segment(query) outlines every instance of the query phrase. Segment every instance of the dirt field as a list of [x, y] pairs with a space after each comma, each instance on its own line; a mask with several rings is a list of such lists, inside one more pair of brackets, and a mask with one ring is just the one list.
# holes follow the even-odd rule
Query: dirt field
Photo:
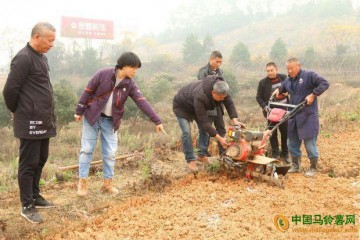
[[[0, 239], [359, 239], [360, 179], [360, 131], [354, 126], [330, 135], [319, 135], [320, 165], [320, 172], [315, 179], [308, 179], [299, 174], [290, 175], [284, 190], [256, 181], [247, 182], [240, 178], [230, 179], [224, 173], [212, 174], [204, 171], [196, 178], [187, 172], [181, 152], [160, 151], [156, 154], [162, 154], [153, 165], [153, 169], [156, 173], [152, 184], [142, 181], [140, 168], [129, 160], [118, 164], [116, 184], [123, 191], [117, 197], [105, 196], [100, 193], [101, 178], [94, 176], [90, 179], [90, 196], [85, 199], [76, 197], [76, 181], [49, 185], [42, 189], [43, 195], [54, 202], [58, 206], [51, 210], [40, 210], [46, 222], [39, 225], [33, 225], [21, 218], [18, 192], [1, 195], [0, 221]], [[282, 225], [275, 226], [273, 218], [282, 213]], [[310, 165], [304, 155], [302, 166], [306, 168]], [[294, 220], [298, 216], [302, 219], [296, 224]], [[335, 219], [331, 222], [324, 222], [331, 217]], [[323, 220], [322, 225], [313, 222]]]

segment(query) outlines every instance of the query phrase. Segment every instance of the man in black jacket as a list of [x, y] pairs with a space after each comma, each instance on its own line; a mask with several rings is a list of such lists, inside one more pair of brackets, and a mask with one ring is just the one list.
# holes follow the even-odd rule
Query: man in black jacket
[[[225, 148], [227, 147], [226, 139], [218, 134], [217, 130], [213, 128], [211, 123], [208, 118], [207, 111], [214, 109], [222, 103], [224, 104], [227, 111], [233, 124], [238, 125], [242, 125], [237, 120], [238, 115], [234, 104], [231, 98], [228, 94], [229, 88], [228, 84], [221, 77], [215, 76], [209, 76], [201, 81], [196, 81], [189, 84], [180, 89], [173, 100], [173, 110], [176, 116], [182, 132], [182, 146], [189, 169], [194, 172], [198, 171], [195, 160], [203, 162], [207, 161], [206, 155], [208, 138], [207, 134], [211, 137], [215, 137], [221, 145]], [[192, 144], [190, 121], [195, 120], [199, 129], [199, 150], [197, 158], [195, 156]]]
[[39, 183], [42, 171], [48, 157], [49, 147], [49, 138], [56, 135], [53, 95], [53, 90], [50, 81], [50, 71], [47, 59], [45, 55], [54, 45], [56, 29], [50, 24], [45, 22], [40, 22], [33, 27], [30, 40], [24, 48], [20, 50], [12, 60], [10, 72], [3, 90], [3, 94], [7, 108], [11, 111], [13, 117], [14, 129], [14, 136], [20, 139], [18, 177], [18, 181], [22, 206], [21, 216], [33, 223], [40, 223], [44, 221], [35, 208], [49, 208], [55, 205], [45, 200], [40, 194]]
[[[268, 108], [268, 103], [271, 96], [274, 91], [277, 87], [281, 86], [281, 82], [285, 80], [287, 76], [284, 74], [277, 74], [277, 65], [273, 62], [268, 62], [266, 66], [267, 77], [260, 80], [258, 86], [256, 99], [259, 104], [263, 110], [264, 117], [267, 117], [267, 115], [271, 109]], [[270, 142], [272, 149], [272, 157], [278, 159], [280, 156], [285, 162], [289, 162], [287, 142], [287, 122], [285, 122], [279, 126], [279, 128], [281, 135], [281, 154], [280, 154], [278, 138], [277, 131], [274, 131], [270, 138]], [[280, 95], [274, 100], [282, 103], [288, 103], [288, 99], [287, 95]], [[268, 121], [270, 130], [276, 123]]]
[[222, 54], [218, 51], [213, 51], [210, 56], [209, 62], [206, 65], [199, 69], [199, 71], [197, 77], [200, 80], [210, 75], [215, 75], [221, 77], [223, 77], [223, 72], [220, 68], [220, 67], [222, 63]]
[[[206, 79], [207, 76], [211, 76], [215, 75], [216, 76], [223, 77], [223, 72], [220, 68], [223, 59], [222, 54], [218, 51], [213, 51], [210, 56], [210, 58], [208, 64], [199, 69], [198, 75], [197, 76], [198, 80], [201, 80]], [[220, 136], [224, 137], [226, 134], [225, 124], [223, 118], [223, 107], [220, 105], [213, 110], [209, 110], [207, 113], [211, 122], [213, 122], [216, 129]], [[223, 154], [225, 150], [218, 142], [219, 155]], [[207, 155], [210, 156], [210, 155], [207, 151]]]

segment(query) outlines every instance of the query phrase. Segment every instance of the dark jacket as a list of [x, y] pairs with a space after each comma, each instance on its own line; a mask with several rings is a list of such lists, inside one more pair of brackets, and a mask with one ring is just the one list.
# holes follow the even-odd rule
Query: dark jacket
[[[260, 80], [258, 85], [256, 99], [258, 103], [261, 107], [263, 109], [267, 106], [272, 93], [272, 85], [271, 80], [267, 77], [264, 78]], [[286, 79], [287, 75], [283, 74], [277, 74], [277, 76], [280, 82], [282, 82]]]
[[149, 103], [142, 94], [133, 80], [129, 78], [124, 79], [114, 88], [116, 82], [116, 78], [115, 74], [116, 72], [115, 68], [105, 68], [97, 71], [88, 84], [81, 96], [76, 109], [76, 114], [80, 115], [84, 115], [88, 122], [93, 126], [100, 116], [113, 90], [113, 96], [112, 109], [113, 125], [114, 131], [117, 131], [120, 125], [124, 112], [124, 105], [129, 95], [137, 105], [156, 125], [161, 124], [161, 120], [155, 112]]
[[221, 77], [223, 77], [223, 71], [221, 69], [217, 69], [215, 72], [214, 74], [214, 72], [211, 68], [210, 63], [208, 63], [208, 64], [201, 68], [200, 68], [197, 76], [198, 80], [202, 79], [210, 75], [215, 75]]
[[[194, 120], [198, 122], [211, 137], [214, 137], [217, 133], [210, 123], [206, 111], [213, 109], [222, 103], [214, 100], [211, 94], [214, 84], [219, 81], [224, 81], [223, 78], [216, 76], [209, 76], [203, 81], [196, 81], [189, 84], [180, 89], [173, 99], [173, 110], [176, 116], [186, 119], [190, 121]], [[235, 106], [229, 94], [222, 102], [224, 104], [231, 119], [238, 117]]]
[[[290, 104], [296, 105], [300, 103], [305, 100], [306, 96], [313, 93], [317, 96], [319, 96], [329, 88], [329, 82], [315, 72], [303, 70], [301, 69], [299, 73], [295, 78], [287, 77], [280, 87], [280, 93], [287, 92], [290, 94]], [[314, 101], [310, 106], [305, 107], [292, 118], [288, 120], [288, 137], [293, 138], [297, 130], [297, 132], [300, 140], [305, 140], [317, 136], [319, 132], [319, 121], [317, 99], [316, 97]]]
[[53, 94], [53, 89], [50, 80], [50, 71], [46, 56], [35, 51], [29, 44], [18, 52], [11, 62], [11, 68], [3, 92], [5, 102], [7, 107], [14, 115], [14, 133], [15, 137], [26, 139], [44, 139], [56, 136]]

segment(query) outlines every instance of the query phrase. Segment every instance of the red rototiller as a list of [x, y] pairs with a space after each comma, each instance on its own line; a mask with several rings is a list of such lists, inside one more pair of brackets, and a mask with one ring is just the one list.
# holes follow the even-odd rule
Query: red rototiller
[[238, 126], [230, 126], [228, 129], [228, 136], [231, 140], [230, 145], [224, 154], [220, 156], [220, 162], [225, 168], [245, 172], [245, 177], [249, 180], [254, 178], [277, 186], [281, 188], [285, 188], [286, 175], [291, 165], [283, 163], [277, 159], [265, 157], [267, 141], [271, 135], [279, 126], [290, 118], [294, 117], [305, 105], [305, 101], [297, 105], [286, 104], [269, 101], [269, 107], [272, 107], [268, 118], [271, 122], [271, 118], [279, 122], [270, 130], [266, 130], [265, 132], [242, 129]]

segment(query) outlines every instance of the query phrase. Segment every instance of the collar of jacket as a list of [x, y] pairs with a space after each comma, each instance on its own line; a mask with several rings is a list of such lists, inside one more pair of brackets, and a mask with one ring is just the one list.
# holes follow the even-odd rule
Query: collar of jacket
[[280, 82], [281, 79], [278, 73], [276, 76], [276, 78], [272, 79], [267, 76], [266, 79], [266, 80], [271, 82], [272, 81], [276, 79], [277, 78]]
[[218, 68], [215, 70], [212, 69], [209, 61], [207, 65], [208, 70], [208, 74], [210, 75], [214, 75], [213, 72], [215, 72], [217, 74], [219, 72], [219, 68]]
[[[115, 88], [123, 87], [127, 87], [133, 80], [131, 78], [127, 77], [125, 77]], [[114, 86], [116, 84], [116, 80], [117, 76], [116, 77], [117, 71], [116, 67], [115, 69], [114, 67], [114, 74], [112, 80], [114, 82]]]
[[123, 87], [129, 85], [133, 80], [130, 78], [127, 77], [125, 78], [121, 81], [120, 82], [118, 85], [118, 87]]
[[39, 56], [42, 56], [42, 53], [37, 52], [33, 47], [32, 48], [29, 41], [27, 44], [27, 47], [33, 52]]

